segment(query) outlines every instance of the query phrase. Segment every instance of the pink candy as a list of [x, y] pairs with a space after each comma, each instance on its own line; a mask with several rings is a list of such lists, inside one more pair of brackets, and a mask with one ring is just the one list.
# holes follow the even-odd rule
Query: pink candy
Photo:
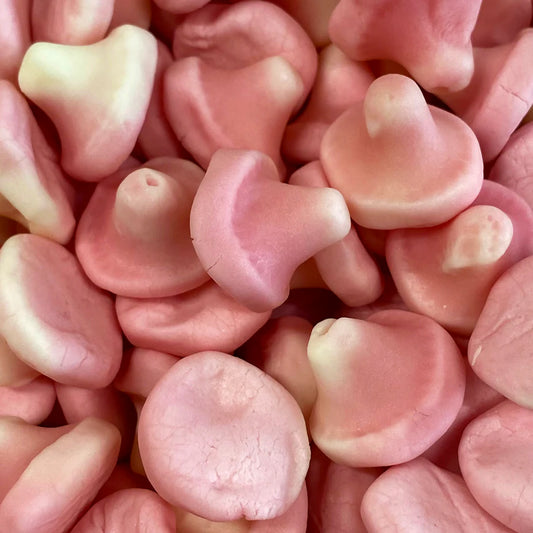
[[0, 6], [0, 361], [0, 532], [19, 533], [207, 533], [532, 532], [533, 528], [533, 374], [531, 361], [533, 297], [533, 50], [532, 3], [528, 0], [116, 0], [5, 0]]

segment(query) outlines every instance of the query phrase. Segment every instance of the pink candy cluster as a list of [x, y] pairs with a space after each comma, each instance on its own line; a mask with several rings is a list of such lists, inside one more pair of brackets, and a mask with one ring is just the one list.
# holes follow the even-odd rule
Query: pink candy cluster
[[532, 0], [2, 0], [0, 10], [0, 533], [196, 533], [533, 532], [533, 501], [533, 45]]

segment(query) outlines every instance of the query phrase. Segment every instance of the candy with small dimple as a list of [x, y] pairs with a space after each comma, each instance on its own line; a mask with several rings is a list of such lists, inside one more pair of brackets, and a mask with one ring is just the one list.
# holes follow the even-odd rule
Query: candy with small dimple
[[[252, 520], [275, 518], [287, 510], [300, 494], [308, 466], [310, 453], [304, 418], [295, 400], [280, 384], [252, 365], [222, 352], [201, 352], [181, 360], [172, 367], [151, 391], [142, 410], [139, 423], [139, 444], [145, 470], [152, 484], [163, 498], [210, 520], [234, 520], [242, 517]], [[161, 454], [167, 457], [161, 462]]]
[[385, 310], [372, 315], [366, 320], [344, 318], [324, 320], [314, 327], [308, 346], [308, 356], [316, 379], [318, 395], [309, 421], [312, 439], [326, 455], [339, 464], [355, 467], [387, 466], [408, 461], [420, 455], [443, 435], [453, 422], [462, 404], [465, 386], [465, 366], [458, 348], [449, 334], [433, 320], [422, 315], [400, 310]]

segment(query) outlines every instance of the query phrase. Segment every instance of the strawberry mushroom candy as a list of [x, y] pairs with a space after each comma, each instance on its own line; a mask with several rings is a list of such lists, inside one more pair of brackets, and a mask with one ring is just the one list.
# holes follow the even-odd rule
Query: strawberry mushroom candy
[[152, 5], [150, 0], [113, 0], [114, 6], [112, 19], [110, 25], [111, 29], [119, 27], [123, 25], [133, 25], [145, 30], [149, 30], [151, 19], [151, 7]]
[[116, 171], [132, 151], [146, 114], [152, 90], [157, 59], [157, 40], [148, 32], [135, 26], [125, 25], [114, 29], [105, 39], [91, 45], [77, 46], [41, 42], [33, 44], [26, 53], [19, 71], [19, 84], [23, 93], [49, 116], [56, 127], [61, 138], [62, 158], [61, 162], [65, 171], [74, 178], [87, 181], [97, 181]]
[[310, 428], [313, 441], [331, 460], [347, 466], [358, 467], [386, 466], [408, 461], [420, 455], [442, 436], [453, 422], [462, 404], [465, 386], [465, 366], [458, 348], [449, 334], [433, 320], [422, 315], [399, 310], [377, 312], [364, 320], [344, 318], [324, 320], [315, 326], [308, 343], [308, 355], [316, 381], [318, 394], [310, 420]]
[[286, 60], [298, 74], [303, 85], [299, 103], [295, 110], [303, 104], [314, 82], [317, 68], [317, 53], [313, 43], [300, 25], [281, 8], [269, 2], [254, 0], [243, 0], [230, 5], [211, 3], [184, 17], [176, 26], [173, 42], [173, 54], [176, 60], [191, 56], [197, 57], [215, 67], [229, 70], [242, 68], [268, 58], [280, 56]]
[[257, 368], [244, 361], [220, 352], [201, 352], [179, 360], [155, 386], [144, 403], [139, 422], [139, 447], [146, 474], [157, 492], [166, 500], [209, 520], [226, 521], [239, 519], [260, 520], [272, 519], [286, 512], [301, 492], [309, 462], [310, 452], [304, 418], [295, 400], [281, 385]]
[[427, 0], [423, 2], [414, 2], [410, 0], [340, 0], [329, 19], [329, 32], [332, 42], [354, 60], [389, 59], [401, 64], [423, 88], [430, 92], [438, 88], [454, 91], [464, 88], [470, 81], [474, 69], [471, 38], [482, 0]]
[[267, 156], [257, 151], [237, 150], [218, 150], [213, 157], [193, 202], [190, 224], [194, 247], [203, 266], [217, 284], [239, 302], [257, 312], [268, 311], [279, 305], [288, 297], [290, 280], [297, 266], [321, 250], [345, 237], [352, 226], [348, 211], [341, 194], [332, 188], [299, 186], [281, 183], [274, 162]]
[[202, 7], [210, 2], [210, 0], [153, 0], [154, 2], [159, 8], [174, 14], [183, 14], [192, 12]]
[[13, 352], [24, 362], [38, 371], [58, 382], [88, 388], [101, 388], [110, 384], [118, 371], [122, 354], [122, 338], [116, 317], [112, 298], [93, 285], [85, 276], [76, 258], [62, 246], [45, 238], [33, 235], [22, 234], [11, 237], [0, 249], [0, 332]]
[[76, 425], [57, 428], [43, 428], [36, 426], [28, 426], [18, 418], [0, 418], [0, 430], [3, 438], [0, 453], [4, 458], [2, 486], [9, 481], [9, 487], [3, 486], [5, 497], [0, 498], [0, 530], [15, 533], [65, 533], [71, 529], [77, 518], [87, 507], [111, 473], [115, 465], [120, 445], [120, 432], [110, 423], [94, 418], [88, 418]]
[[0, 127], [3, 132], [0, 141], [0, 215], [13, 219], [31, 232], [57, 241], [62, 244], [67, 243], [73, 234], [75, 223], [71, 202], [71, 189], [52, 149], [38, 125], [25, 99], [11, 83], [5, 80], [0, 80]]
[[376, 79], [368, 89], [364, 101], [349, 108], [329, 127], [322, 141], [320, 158], [330, 185], [342, 192], [354, 221], [363, 226], [375, 229], [391, 229], [437, 225], [448, 220], [466, 208], [477, 196], [483, 182], [483, 165], [479, 144], [471, 129], [460, 119], [448, 112], [427, 104], [421, 91], [412, 79], [396, 74], [389, 74]]
[[256, 150], [263, 152], [274, 160], [281, 174], [286, 171], [280, 155], [280, 147], [287, 122], [295, 110], [304, 90], [299, 74], [283, 56], [265, 58], [236, 70], [217, 67], [198, 57], [188, 57], [175, 62], [165, 71], [164, 84], [164, 105], [168, 119], [174, 132], [185, 148], [203, 168], [207, 167], [212, 156], [220, 148], [230, 148]]
[[468, 359], [475, 373], [490, 386], [514, 402], [527, 408], [533, 409], [533, 369], [531, 363], [531, 344], [533, 337], [531, 326], [533, 291], [533, 256], [529, 256], [509, 268], [492, 286], [468, 344]]
[[324, 134], [330, 125], [339, 115], [353, 104], [362, 101], [369, 86], [375, 78], [367, 63], [353, 61], [349, 58], [335, 45], [329, 45], [319, 53], [317, 75], [308, 101], [303, 110], [294, 121], [286, 127], [282, 144], [282, 154], [291, 161], [306, 162], [318, 160], [320, 152], [320, 144]]
[[474, 48], [475, 71], [471, 83], [461, 91], [453, 93], [436, 91], [437, 96], [443, 100], [457, 116], [464, 120], [472, 129], [478, 138], [484, 161], [491, 161], [496, 158], [533, 104], [533, 69], [531, 69], [531, 58], [533, 54], [533, 28], [528, 28], [519, 33], [512, 42], [488, 48]]
[[75, 240], [76, 253], [81, 264], [88, 277], [98, 286], [119, 295], [142, 298], [170, 296], [196, 288], [209, 279], [200, 262], [192, 245], [189, 232], [189, 215], [194, 196], [204, 174], [200, 168], [190, 161], [174, 158], [157, 158], [134, 170], [128, 169], [120, 171], [100, 182], [96, 188], [79, 222]]
[[428, 228], [395, 230], [390, 233], [386, 246], [387, 263], [400, 295], [411, 310], [429, 316], [451, 331], [468, 336], [474, 328], [493, 284], [511, 265], [533, 253], [533, 213], [522, 198], [499, 184], [487, 181], [473, 204], [451, 220], [439, 226]]
[[[318, 273], [329, 289], [336, 294], [343, 303], [350, 306], [361, 306], [375, 301], [380, 295], [384, 288], [383, 277], [379, 268], [362, 243], [353, 224], [350, 231], [343, 239], [318, 252], [313, 257]], [[288, 183], [295, 185], [321, 187], [328, 187], [329, 185], [320, 161], [315, 161], [300, 168], [291, 175]]]
[[533, 531], [533, 488], [531, 484], [533, 473], [533, 412], [510, 401], [506, 400], [473, 420], [464, 430], [459, 447], [459, 462], [466, 485], [476, 500], [488, 513], [514, 531], [521, 533]]
[[115, 4], [114, 0], [49, 0], [33, 2], [31, 9], [31, 22], [32, 34], [34, 42], [43, 41], [68, 45], [83, 45], [92, 44], [104, 38], [110, 24]]
[[253, 335], [269, 319], [270, 311], [254, 312], [228, 295], [215, 283], [210, 281], [195, 289], [178, 295], [165, 298], [135, 298], [116, 297], [116, 310], [119, 322], [124, 333], [130, 342], [135, 346], [164, 352], [181, 357], [190, 355], [199, 351], [210, 350], [232, 352]]
[[[475, 500], [460, 476], [437, 467], [424, 458], [418, 458], [409, 462], [389, 468], [369, 487], [362, 500], [361, 511], [364, 524], [368, 533], [381, 533], [385, 531], [424, 531], [461, 532], [472, 531], [488, 533], [512, 533], [512, 531], [499, 522], [483, 509]], [[489, 482], [489, 486], [493, 488], [493, 482]]]
[[103, 533], [111, 533], [112, 531], [134, 533], [145, 533], [149, 531], [160, 533], [174, 533], [182, 530], [176, 530], [176, 516], [173, 507], [152, 490], [138, 488], [131, 488], [117, 491], [94, 504], [76, 524], [70, 533], [93, 533], [97, 530]]

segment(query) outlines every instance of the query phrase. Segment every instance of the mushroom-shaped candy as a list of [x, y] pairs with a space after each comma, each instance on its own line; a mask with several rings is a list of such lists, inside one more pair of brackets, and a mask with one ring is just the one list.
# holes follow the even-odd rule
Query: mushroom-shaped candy
[[308, 354], [317, 383], [318, 395], [310, 420], [311, 434], [315, 443], [329, 458], [338, 463], [354, 467], [386, 466], [411, 460], [427, 449], [443, 435], [453, 422], [461, 406], [465, 387], [465, 368], [460, 351], [449, 334], [430, 318], [406, 311], [392, 310], [374, 313], [366, 321], [346, 318], [325, 320], [314, 327], [308, 346]]
[[346, 205], [340, 193], [334, 189], [321, 187], [310, 187], [281, 183], [274, 162], [259, 151], [219, 150], [213, 157], [195, 198], [191, 212], [191, 232], [193, 243], [203, 266], [216, 283], [238, 301], [258, 312], [272, 309], [282, 303], [288, 296], [291, 276], [299, 265], [322, 249], [344, 238], [349, 232], [351, 225]]
[[243, 517], [250, 520], [270, 519], [283, 514], [295, 501], [300, 493], [308, 467], [310, 453], [304, 418], [295, 400], [281, 385], [253, 365], [229, 355], [218, 352], [202, 352], [179, 360], [156, 385], [149, 395], [141, 413], [139, 424], [139, 447], [148, 478], [159, 494], [166, 500], [210, 520], [235, 520]]
[[473, 67], [471, 36], [482, 0], [426, 0], [420, 3], [409, 0], [341, 0], [333, 12], [329, 24], [329, 32], [333, 43], [355, 60], [390, 59], [404, 66], [428, 92], [441, 87], [455, 92], [465, 87], [472, 77]]
[[103, 40], [91, 45], [77, 46], [40, 42], [32, 45], [24, 57], [19, 73], [19, 82], [22, 92], [48, 114], [57, 128], [61, 138], [62, 152], [62, 165], [66, 172], [75, 178], [88, 181], [96, 181], [116, 171], [132, 151], [145, 117], [153, 85], [157, 56], [156, 39], [148, 32], [135, 26], [125, 25], [114, 30]]
[[76, 235], [76, 250], [79, 260], [88, 276], [96, 285], [120, 295], [143, 298], [171, 296], [198, 287], [209, 279], [198, 259], [191, 242], [189, 228], [189, 215], [194, 196], [203, 176], [203, 171], [192, 162], [173, 158], [158, 158], [133, 171], [121, 171], [99, 183], [79, 223]]
[[427, 104], [421, 91], [412, 79], [396, 74], [389, 74], [376, 79], [369, 88], [364, 101], [349, 108], [327, 130], [321, 145], [321, 161], [330, 184], [343, 193], [353, 219], [360, 225], [376, 229], [389, 229], [437, 225], [448, 220], [466, 208], [477, 196], [483, 180], [483, 164], [478, 142], [470, 128], [460, 119], [448, 112]]
[[39, 236], [22, 234], [11, 237], [0, 249], [0, 333], [17, 356], [30, 366], [58, 382], [90, 388], [99, 388], [109, 385], [118, 371], [122, 354], [122, 338], [116, 317], [112, 298], [96, 287], [88, 280], [75, 257], [61, 245]]

